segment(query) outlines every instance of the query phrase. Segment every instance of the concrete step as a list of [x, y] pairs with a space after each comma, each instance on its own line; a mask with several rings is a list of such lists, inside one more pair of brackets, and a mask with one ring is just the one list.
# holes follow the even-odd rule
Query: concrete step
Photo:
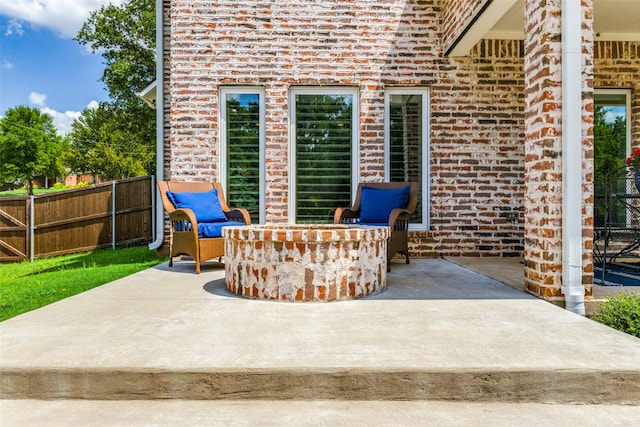
[[117, 401], [67, 400], [44, 401], [39, 400], [0, 400], [1, 425], [26, 427], [33, 426], [41, 427], [45, 423], [60, 426], [156, 426], [160, 425], [175, 426], [284, 426], [366, 426], [479, 426], [560, 427], [571, 426], [596, 427], [635, 426], [640, 418], [640, 407], [619, 405], [585, 405], [525, 403], [491, 403], [412, 401], [275, 401], [270, 400], [214, 401], [157, 400]]
[[374, 370], [353, 368], [324, 368], [311, 367], [300, 369], [200, 369], [170, 370], [129, 368], [111, 369], [46, 369], [6, 370], [2, 372], [2, 399], [74, 399], [107, 400], [163, 399], [212, 400], [226, 399], [325, 400], [433, 400], [483, 402], [521, 402], [599, 404], [640, 404], [640, 371], [586, 369], [580, 370], [547, 369], [543, 370], [477, 370], [459, 369], [454, 371], [431, 369]]

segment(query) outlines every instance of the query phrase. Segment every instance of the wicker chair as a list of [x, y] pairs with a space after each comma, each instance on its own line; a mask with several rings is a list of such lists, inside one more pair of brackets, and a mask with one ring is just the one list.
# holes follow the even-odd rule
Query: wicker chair
[[231, 210], [226, 203], [222, 186], [216, 182], [181, 182], [159, 181], [158, 184], [164, 208], [168, 213], [171, 224], [171, 233], [169, 267], [173, 266], [173, 257], [184, 254], [188, 255], [194, 259], [196, 264], [196, 274], [201, 273], [200, 264], [207, 260], [224, 256], [224, 237], [199, 237], [199, 230], [203, 223], [199, 223], [192, 209], [184, 208], [176, 208], [172, 199], [175, 195], [170, 193], [206, 193], [216, 189], [220, 207], [226, 219], [219, 220], [214, 224], [218, 229], [225, 225], [251, 224], [249, 213], [246, 209], [237, 209]]
[[[358, 186], [355, 200], [352, 208], [339, 208], [335, 211], [334, 218], [334, 224], [341, 224], [380, 225], [388, 225], [391, 229], [391, 234], [388, 241], [387, 264], [387, 271], [390, 271], [391, 258], [397, 253], [405, 255], [407, 264], [409, 264], [408, 243], [408, 228], [410, 218], [416, 208], [418, 199], [419, 187], [419, 183], [415, 182], [373, 182], [371, 183], [360, 183]], [[371, 222], [363, 221], [361, 207], [363, 188], [365, 187], [383, 190], [398, 190], [406, 187], [410, 186], [406, 205], [402, 208], [396, 208], [390, 211], [388, 220]]]

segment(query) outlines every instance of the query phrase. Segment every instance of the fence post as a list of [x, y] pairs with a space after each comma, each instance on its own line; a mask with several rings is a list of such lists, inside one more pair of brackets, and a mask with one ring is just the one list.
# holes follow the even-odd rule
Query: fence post
[[30, 203], [29, 210], [29, 237], [28, 241], [29, 251], [29, 260], [32, 261], [34, 260], [34, 249], [35, 243], [34, 245], [35, 231], [34, 233], [35, 224], [34, 211], [35, 213], [34, 204], [35, 199], [34, 195], [30, 195], [29, 202]]
[[116, 180], [112, 181], [112, 249], [116, 248]]

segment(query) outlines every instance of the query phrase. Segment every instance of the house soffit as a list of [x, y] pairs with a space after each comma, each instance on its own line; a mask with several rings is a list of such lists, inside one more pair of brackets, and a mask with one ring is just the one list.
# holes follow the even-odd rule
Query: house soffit
[[152, 108], [156, 108], [157, 87], [157, 83], [154, 79], [154, 81], [141, 91], [135, 94], [140, 98]]
[[[450, 56], [465, 56], [480, 39], [497, 39], [520, 40], [524, 39], [524, 6], [525, 0], [493, 0], [481, 16], [477, 18], [471, 27], [467, 29], [465, 35], [451, 51]], [[595, 40], [620, 41], [640, 41], [640, 0], [593, 0], [594, 10], [594, 24]]]

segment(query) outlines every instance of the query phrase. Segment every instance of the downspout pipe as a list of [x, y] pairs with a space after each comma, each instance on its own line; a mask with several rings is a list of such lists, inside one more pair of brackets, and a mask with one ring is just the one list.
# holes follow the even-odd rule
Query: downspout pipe
[[562, 34], [562, 163], [563, 167], [562, 180], [562, 282], [561, 289], [565, 297], [566, 309], [580, 315], [585, 315], [584, 298], [585, 289], [582, 283], [582, 275], [583, 271], [582, 260], [583, 253], [582, 222], [583, 191], [582, 186], [582, 83], [582, 8], [580, 0], [561, 0]]
[[[164, 59], [163, 48], [163, 0], [156, 0], [156, 101], [156, 181], [164, 180], [164, 140], [163, 127], [164, 117], [164, 94], [163, 63]], [[164, 213], [159, 191], [156, 185], [155, 192], [155, 240], [149, 244], [149, 250], [157, 250], [162, 244], [164, 240]]]

